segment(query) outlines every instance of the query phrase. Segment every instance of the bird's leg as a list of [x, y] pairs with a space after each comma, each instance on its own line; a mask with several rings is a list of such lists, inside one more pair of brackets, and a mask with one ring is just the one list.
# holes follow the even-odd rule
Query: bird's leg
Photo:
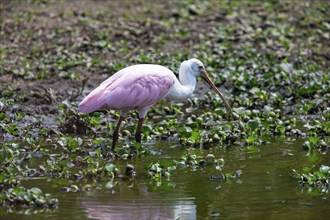
[[136, 132], [135, 136], [136, 140], [136, 142], [141, 143], [141, 129], [143, 124], [144, 118], [139, 118], [139, 119]]
[[124, 117], [122, 116], [121, 115], [118, 121], [115, 129], [113, 135], [112, 150], [116, 149], [115, 148], [116, 143], [119, 137], [119, 130], [122, 120], [123, 122]]

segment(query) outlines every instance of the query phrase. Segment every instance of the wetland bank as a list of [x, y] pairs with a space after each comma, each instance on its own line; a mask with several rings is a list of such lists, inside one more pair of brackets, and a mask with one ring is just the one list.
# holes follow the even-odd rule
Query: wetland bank
[[[157, 2], [139, 1], [15, 1], [1, 1], [0, 96], [0, 215], [1, 219], [156, 219], [250, 219], [254, 218], [277, 219], [326, 219], [329, 214], [329, 185], [330, 81], [329, 66], [330, 50], [328, 45], [330, 29], [328, 1], [161, 1]], [[150, 109], [143, 128], [142, 145], [133, 142], [138, 113], [131, 112], [122, 126], [115, 153], [110, 151], [113, 131], [120, 113], [114, 111], [103, 111], [84, 115], [77, 112], [77, 105], [87, 93], [112, 74], [126, 66], [139, 63], [153, 63], [163, 65], [176, 72], [181, 61], [195, 57], [203, 62], [214, 81], [236, 112], [234, 117], [227, 115], [223, 103], [202, 82], [198, 82], [197, 93], [184, 103], [172, 103], [162, 102]]]

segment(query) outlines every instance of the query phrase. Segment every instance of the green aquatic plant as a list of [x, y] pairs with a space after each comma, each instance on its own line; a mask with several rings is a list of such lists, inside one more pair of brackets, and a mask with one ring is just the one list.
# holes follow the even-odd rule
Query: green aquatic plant
[[322, 119], [324, 120], [314, 120], [309, 122], [303, 126], [307, 131], [309, 135], [325, 136], [329, 136], [330, 134], [330, 120], [329, 122], [330, 117], [326, 118]]
[[36, 208], [56, 208], [58, 205], [58, 199], [47, 193], [45, 193], [40, 189], [35, 187], [28, 189], [21, 185], [21, 179], [28, 176], [32, 175], [34, 170], [20, 165], [22, 160], [29, 157], [24, 154], [21, 150], [21, 146], [18, 143], [4, 144], [0, 150], [0, 204], [3, 206], [13, 206], [19, 208], [25, 207]]
[[197, 130], [199, 129], [194, 129], [194, 130], [190, 127], [186, 126], [183, 126], [179, 128], [179, 130], [180, 140], [184, 143], [190, 144], [192, 145], [196, 145], [201, 143], [201, 131]]
[[0, 195], [0, 203], [1, 203], [6, 206], [7, 205], [12, 205], [16, 207], [30, 207], [51, 208], [55, 208], [57, 207], [59, 202], [57, 198], [53, 198], [50, 194], [47, 194], [43, 193], [41, 189], [35, 187], [33, 188], [28, 189], [24, 187], [20, 186], [20, 187], [11, 188], [6, 191], [5, 193], [1, 194]]
[[308, 187], [317, 188], [321, 189], [322, 193], [329, 193], [330, 183], [330, 167], [325, 165], [321, 165], [317, 171], [313, 170], [313, 168], [305, 168], [304, 167], [303, 172], [299, 172], [294, 169], [293, 170], [293, 176], [298, 179], [299, 179], [299, 183], [304, 187]]
[[[303, 145], [302, 144], [303, 149], [308, 149], [308, 154], [306, 155], [312, 155], [313, 151], [317, 151], [315, 150], [322, 151], [326, 151], [328, 146], [324, 139], [323, 141], [322, 138], [318, 136], [310, 136], [309, 135], [308, 140], [305, 141]], [[329, 140], [328, 141], [329, 143]]]
[[176, 169], [176, 167], [175, 163], [171, 163], [170, 165], [167, 161], [167, 164], [163, 163], [155, 162], [157, 163], [150, 163], [147, 167], [148, 172], [148, 176], [154, 179], [159, 180], [164, 179], [162, 178], [169, 179], [170, 177], [170, 172]]

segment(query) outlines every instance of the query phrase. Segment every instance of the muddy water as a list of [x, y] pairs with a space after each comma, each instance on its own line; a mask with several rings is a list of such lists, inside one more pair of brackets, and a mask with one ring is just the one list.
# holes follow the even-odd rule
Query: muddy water
[[[214, 154], [217, 158], [223, 157], [225, 161], [224, 172], [233, 172], [237, 170], [243, 170], [240, 178], [225, 182], [219, 181], [211, 181], [209, 177], [219, 175], [213, 167], [206, 167], [193, 170], [189, 168], [180, 168], [174, 171], [169, 181], [155, 182], [145, 176], [145, 165], [152, 161], [154, 162], [171, 159], [177, 159], [186, 151], [169, 149], [167, 142], [160, 141], [149, 145], [157, 154], [118, 163], [122, 170], [127, 162], [133, 164], [137, 170], [137, 177], [132, 181], [125, 181], [117, 180], [114, 186], [106, 188], [106, 182], [100, 184], [104, 186], [101, 190], [94, 190], [87, 192], [65, 193], [51, 187], [51, 183], [41, 180], [28, 181], [23, 185], [39, 187], [59, 198], [60, 204], [57, 210], [30, 215], [14, 214], [5, 214], [1, 219], [108, 219], [256, 219], [328, 219], [330, 212], [330, 200], [329, 195], [315, 195], [313, 191], [309, 191], [300, 187], [296, 179], [291, 177], [293, 168], [300, 171], [305, 167], [323, 164], [329, 165], [330, 159], [329, 155], [322, 155], [316, 154], [312, 157], [306, 157], [306, 152], [301, 150], [302, 140], [286, 140], [274, 140], [260, 147], [250, 148], [238, 146], [233, 146], [225, 149], [216, 146], [206, 150], [197, 150], [199, 154]], [[174, 146], [177, 143], [169, 143]]]

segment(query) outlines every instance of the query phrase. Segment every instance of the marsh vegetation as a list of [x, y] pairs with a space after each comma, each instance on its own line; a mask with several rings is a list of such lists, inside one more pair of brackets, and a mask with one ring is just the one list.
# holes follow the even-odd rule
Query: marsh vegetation
[[[329, 214], [330, 84], [330, 38], [329, 2], [324, 1], [152, 1], [102, 1], [2, 0], [0, 4], [1, 14], [0, 47], [0, 217], [16, 219], [21, 217], [35, 219], [68, 217], [74, 219], [129, 218], [136, 215], [142, 218], [165, 217], [180, 219], [229, 218], [265, 218], [272, 213], [274, 218], [325, 219]], [[86, 94], [115, 72], [126, 66], [141, 63], [153, 63], [163, 65], [176, 72], [181, 62], [194, 56], [203, 62], [215, 83], [235, 110], [234, 116], [227, 114], [222, 101], [203, 83], [199, 82], [196, 94], [184, 103], [162, 102], [150, 109], [142, 131], [142, 144], [135, 143], [134, 136], [138, 113], [131, 111], [122, 127], [116, 150], [110, 152], [112, 136], [119, 113], [113, 110], [82, 114], [77, 112], [77, 105]]]

